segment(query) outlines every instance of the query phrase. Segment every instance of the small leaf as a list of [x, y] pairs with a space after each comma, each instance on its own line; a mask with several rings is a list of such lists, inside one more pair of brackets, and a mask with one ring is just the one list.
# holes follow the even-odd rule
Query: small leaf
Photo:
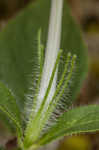
[[90, 106], [80, 107], [72, 110], [68, 110], [70, 111], [64, 113], [59, 119], [60, 120], [57, 120], [56, 124], [50, 129], [49, 130], [41, 139], [38, 143], [41, 145], [47, 144], [48, 143], [54, 140], [63, 136], [66, 136], [74, 134], [89, 132], [92, 132], [99, 131], [99, 106], [93, 105], [88, 105]]
[[9, 89], [1, 82], [0, 83], [0, 109], [1, 113], [0, 114], [3, 113], [1, 114], [5, 116], [3, 117], [4, 116], [0, 116], [2, 120], [2, 117], [4, 122], [5, 120], [5, 123], [8, 121], [3, 118], [8, 117], [9, 121], [12, 122], [12, 127], [14, 124], [14, 128], [15, 127], [17, 131], [15, 131], [19, 133], [16, 133], [20, 135], [20, 136], [22, 135], [22, 131], [21, 126], [22, 125], [20, 112], [18, 106], [14, 97]]
[[30, 114], [32, 113], [32, 119], [33, 119], [37, 110], [37, 105], [38, 105], [37, 101], [37, 97], [39, 93], [40, 85], [42, 74], [44, 59], [44, 47], [41, 42], [41, 29], [39, 29], [37, 36], [37, 50], [35, 51], [33, 51], [33, 59], [34, 57], [32, 64], [33, 62], [33, 68], [32, 70], [33, 72], [31, 76], [33, 77], [28, 79], [30, 80], [30, 86], [28, 90], [27, 91], [26, 99], [25, 104], [25, 115], [24, 119], [28, 121], [29, 119]]

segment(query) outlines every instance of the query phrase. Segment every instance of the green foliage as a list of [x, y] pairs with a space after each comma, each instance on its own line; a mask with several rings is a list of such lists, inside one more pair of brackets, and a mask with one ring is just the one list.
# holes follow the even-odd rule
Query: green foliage
[[0, 82], [0, 111], [1, 111], [12, 121], [12, 125], [13, 125], [15, 126], [17, 131], [16, 132], [17, 134], [18, 132], [21, 137], [22, 135], [21, 127], [22, 125], [21, 121], [22, 121], [21, 117], [20, 112], [15, 99], [10, 90], [7, 88], [6, 87], [3, 83]]
[[[82, 107], [71, 110], [68, 110], [72, 103], [76, 98], [86, 74], [87, 66], [87, 62], [86, 49], [82, 40], [78, 26], [74, 22], [73, 18], [71, 17], [67, 2], [64, 2], [63, 17], [62, 28], [62, 32], [61, 49], [57, 55], [56, 63], [55, 63], [49, 83], [48, 87], [45, 91], [45, 95], [38, 109], [38, 98], [42, 76], [44, 62], [46, 53], [44, 47], [46, 47], [47, 36], [49, 19], [50, 9], [51, 0], [39, 0], [30, 5], [13, 20], [11, 21], [0, 35], [0, 96], [0, 118], [5, 121], [9, 125], [15, 128], [16, 133], [18, 137], [18, 142], [19, 146], [23, 149], [33, 149], [43, 145], [62, 136], [67, 135], [75, 134], [83, 132], [89, 132], [99, 130], [98, 124], [98, 120], [99, 116], [98, 106], [94, 106]], [[56, 73], [58, 74], [57, 81], [56, 90], [49, 103], [47, 105], [47, 101], [53, 82]], [[3, 83], [8, 84], [7, 88]], [[41, 32], [40, 27], [42, 30], [42, 36]], [[64, 114], [64, 109], [66, 111]]]
[[49, 130], [42, 138], [40, 142], [40, 144], [44, 144], [48, 143], [53, 140], [62, 136], [75, 134], [89, 132], [93, 132], [99, 130], [99, 106], [94, 105], [90, 105], [88, 106], [76, 108], [72, 110], [68, 110], [70, 111], [64, 113], [58, 120], [54, 126], [50, 129]]

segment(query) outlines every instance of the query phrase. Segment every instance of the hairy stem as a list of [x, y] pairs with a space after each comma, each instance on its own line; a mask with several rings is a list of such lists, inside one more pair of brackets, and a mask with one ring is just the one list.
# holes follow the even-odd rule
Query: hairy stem
[[[49, 27], [48, 38], [46, 49], [45, 60], [44, 65], [42, 78], [41, 82], [39, 95], [38, 98], [38, 108], [42, 102], [43, 99], [51, 76], [54, 65], [56, 61], [57, 55], [60, 48], [61, 32], [61, 26], [62, 14], [63, 0], [52, 0], [51, 12], [50, 19]], [[51, 90], [50, 89], [50, 93], [47, 100], [47, 104], [49, 104], [49, 102], [52, 97], [54, 92], [55, 92], [56, 82], [57, 75], [55, 75]]]
[[39, 91], [37, 99], [36, 112], [37, 113], [33, 121], [31, 118], [31, 116], [29, 122], [26, 129], [24, 141], [24, 147], [27, 148], [31, 147], [31, 146], [35, 145], [35, 143], [40, 137], [42, 129], [43, 131], [44, 124], [47, 124], [44, 121], [42, 126], [42, 119], [45, 117], [40, 115], [42, 114], [43, 116], [45, 111], [46, 113], [47, 109], [48, 105], [49, 105], [54, 93], [55, 93], [56, 87], [57, 72], [57, 68], [56, 68], [59, 61], [58, 62], [61, 52], [60, 50], [59, 52], [60, 47], [61, 33], [61, 28], [62, 14], [63, 0], [52, 0], [51, 12], [49, 26], [48, 39], [46, 49], [44, 64], [41, 80], [40, 87], [40, 91]]

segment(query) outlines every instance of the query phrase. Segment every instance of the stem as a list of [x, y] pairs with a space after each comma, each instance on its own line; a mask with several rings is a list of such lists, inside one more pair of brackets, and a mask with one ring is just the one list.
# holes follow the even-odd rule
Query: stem
[[[51, 13], [49, 25], [48, 39], [46, 49], [44, 65], [42, 75], [40, 87], [40, 90], [37, 99], [37, 106], [36, 110], [37, 114], [34, 119], [35, 120], [31, 120], [31, 117], [29, 123], [27, 126], [26, 132], [24, 140], [24, 146], [25, 148], [29, 148], [31, 146], [35, 147], [35, 145], [33, 145], [33, 142], [37, 141], [41, 134], [41, 132], [46, 122], [47, 121], [43, 122], [43, 126], [42, 124], [42, 120], [44, 117], [44, 112], [46, 112], [51, 100], [55, 92], [56, 88], [57, 70], [57, 68], [56, 67], [54, 71], [53, 68], [57, 66], [58, 59], [57, 56], [59, 55], [60, 57], [61, 50], [59, 53], [60, 46], [61, 34], [61, 30], [62, 14], [63, 0], [52, 0]], [[51, 76], [52, 74], [52, 78]]]
[[[56, 61], [57, 55], [60, 48], [61, 32], [61, 26], [62, 14], [63, 0], [52, 0], [51, 12], [50, 19], [49, 27], [48, 38], [46, 49], [45, 59], [43, 71], [41, 82], [39, 95], [38, 96], [38, 108], [39, 108], [45, 95], [46, 90], [48, 86], [49, 81], [51, 76], [54, 65]], [[55, 91], [56, 83], [57, 73], [54, 78], [52, 86], [47, 100], [47, 105], [48, 105]]]

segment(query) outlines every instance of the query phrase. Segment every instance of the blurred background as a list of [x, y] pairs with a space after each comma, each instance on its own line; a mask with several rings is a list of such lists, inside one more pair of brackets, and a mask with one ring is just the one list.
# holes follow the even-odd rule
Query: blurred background
[[[89, 68], [88, 75], [84, 83], [80, 93], [74, 105], [78, 105], [97, 104], [99, 103], [99, 0], [67, 0], [70, 5], [72, 13], [76, 21], [80, 26], [82, 30], [83, 38], [85, 42], [88, 47], [89, 63]], [[57, 150], [99, 150], [99, 133], [95, 133], [91, 134], [88, 134], [80, 135], [69, 137], [65, 137], [65, 138], [50, 145], [44, 148], [44, 149]], [[0, 31], [5, 27], [9, 19], [10, 19], [16, 16], [19, 11], [28, 5], [31, 1], [36, 1], [34, 0], [0, 0]], [[6, 130], [2, 124], [0, 122], [0, 143], [3, 144], [7, 143], [6, 144], [7, 149], [10, 150], [13, 148], [16, 143], [16, 139], [7, 134]]]

